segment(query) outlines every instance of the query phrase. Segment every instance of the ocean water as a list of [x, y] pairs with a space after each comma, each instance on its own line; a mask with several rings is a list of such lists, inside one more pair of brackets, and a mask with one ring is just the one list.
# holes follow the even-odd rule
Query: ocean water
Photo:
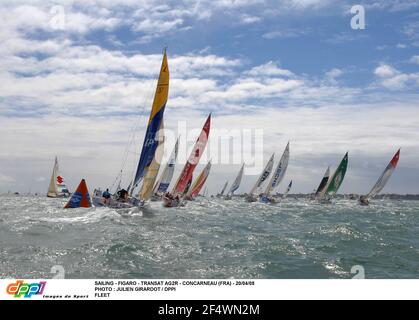
[[303, 200], [289, 199], [277, 205], [254, 203], [250, 204], [241, 199], [229, 201], [218, 199], [199, 199], [182, 208], [163, 208], [159, 202], [152, 203], [148, 211], [131, 210], [117, 211], [106, 208], [76, 209], [62, 210], [65, 200], [42, 197], [0, 195], [0, 278], [53, 278], [51, 267], [58, 265], [64, 268], [66, 278], [232, 278], [299, 279], [352, 278], [351, 268], [361, 266], [367, 278], [419, 278], [419, 201], [401, 201], [379, 200], [369, 207], [359, 207], [355, 201], [342, 200], [330, 205], [323, 205]]

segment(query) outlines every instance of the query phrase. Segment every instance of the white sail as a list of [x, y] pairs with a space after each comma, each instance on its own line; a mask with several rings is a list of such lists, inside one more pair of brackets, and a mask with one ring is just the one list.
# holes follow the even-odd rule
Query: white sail
[[51, 177], [47, 195], [49, 197], [57, 197], [58, 195], [57, 182], [56, 184], [58, 173], [58, 161], [57, 157], [55, 157], [55, 161]]
[[250, 192], [250, 194], [255, 194], [255, 193], [259, 187], [260, 188], [263, 183], [269, 176], [272, 170], [274, 161], [274, 154], [272, 154], [272, 155], [266, 166], [253, 187]]
[[240, 186], [243, 175], [244, 169], [244, 164], [243, 164], [236, 178], [230, 188], [228, 195], [232, 195], [239, 187]]
[[274, 189], [280, 184], [284, 177], [288, 166], [290, 154], [289, 145], [289, 143], [288, 143], [285, 150], [271, 179], [265, 190], [265, 195], [268, 196], [273, 189]]
[[174, 149], [173, 149], [169, 159], [160, 178], [156, 184], [153, 191], [155, 193], [165, 193], [168, 189], [174, 174], [175, 166], [178, 154], [179, 138], [178, 138], [175, 145]]
[[367, 199], [371, 199], [375, 197], [382, 191], [392, 175], [396, 168], [400, 157], [400, 149], [393, 158], [380, 177], [377, 182], [372, 189], [368, 194], [366, 197]]

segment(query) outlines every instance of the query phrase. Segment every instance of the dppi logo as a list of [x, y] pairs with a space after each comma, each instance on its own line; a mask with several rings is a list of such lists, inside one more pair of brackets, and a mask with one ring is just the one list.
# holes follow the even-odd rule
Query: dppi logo
[[23, 296], [25, 298], [31, 298], [33, 294], [34, 295], [42, 295], [45, 288], [46, 282], [42, 281], [38, 283], [30, 283], [32, 284], [25, 283], [21, 280], [19, 280], [15, 283], [9, 284], [6, 290], [7, 294], [14, 295], [15, 298], [19, 298]]

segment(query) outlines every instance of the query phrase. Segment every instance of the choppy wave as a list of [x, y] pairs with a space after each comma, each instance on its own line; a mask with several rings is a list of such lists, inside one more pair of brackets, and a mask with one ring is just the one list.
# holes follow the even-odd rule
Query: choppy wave
[[151, 203], [151, 208], [145, 211], [135, 210], [116, 211], [106, 208], [63, 210], [64, 200], [33, 197], [0, 196], [0, 278], [52, 278], [51, 268], [56, 265], [64, 266], [67, 278], [352, 278], [351, 267], [358, 265], [363, 266], [367, 278], [417, 278], [419, 273], [419, 202], [381, 200], [368, 207], [359, 207], [356, 202], [343, 200], [331, 205], [323, 205], [302, 200], [289, 199], [277, 205], [269, 205], [258, 203], [247, 203], [240, 199], [229, 201], [218, 199], [201, 199], [188, 203], [186, 207], [166, 209], [157, 202]]

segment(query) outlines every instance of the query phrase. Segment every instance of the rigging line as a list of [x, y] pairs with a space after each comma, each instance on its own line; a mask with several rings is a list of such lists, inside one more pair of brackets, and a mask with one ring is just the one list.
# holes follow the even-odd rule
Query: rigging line
[[[123, 154], [121, 168], [116, 177], [114, 182], [111, 187], [112, 189], [120, 177], [121, 181], [123, 177], [123, 172], [124, 172], [127, 165], [128, 159], [129, 154], [132, 153], [130, 149], [131, 149], [133, 144], [135, 148], [137, 148], [136, 141], [136, 132], [137, 132], [141, 122], [144, 115], [140, 114], [137, 122], [136, 120], [133, 126], [133, 127], [130, 131], [131, 134]], [[146, 87], [144, 98], [142, 105], [145, 107], [148, 102], [151, 98], [151, 96], [153, 93], [152, 86], [153, 82], [149, 82], [149, 83]], [[141, 107], [137, 106], [137, 110]], [[135, 166], [135, 159], [134, 161], [134, 168]]]

